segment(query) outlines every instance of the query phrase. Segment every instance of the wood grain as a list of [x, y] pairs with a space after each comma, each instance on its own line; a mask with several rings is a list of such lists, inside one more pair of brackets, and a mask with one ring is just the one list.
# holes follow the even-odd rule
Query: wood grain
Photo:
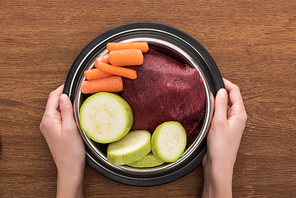
[[[147, 21], [161, 23], [173, 26], [189, 34], [201, 43], [211, 53], [223, 76], [240, 86], [248, 116], [248, 122], [243, 136], [234, 171], [233, 188], [234, 197], [296, 197], [296, 143], [296, 90], [296, 2], [287, 0], [269, 0], [265, 1], [247, 0], [232, 1], [212, 0], [208, 1], [170, 0], [156, 1], [132, 0], [120, 1], [116, 0], [86, 1], [40, 1], [32, 0], [16, 1], [2, 0], [0, 4], [0, 127], [1, 131], [0, 140], [0, 189], [2, 197], [55, 197], [56, 189], [56, 168], [46, 143], [38, 128], [49, 93], [65, 81], [68, 72], [73, 62], [82, 49], [93, 39], [107, 30], [126, 23]], [[201, 166], [179, 180], [159, 186], [151, 187], [134, 187], [120, 184], [102, 176], [87, 165], [85, 171], [84, 192], [87, 197], [200, 197], [203, 184], [203, 171]]]

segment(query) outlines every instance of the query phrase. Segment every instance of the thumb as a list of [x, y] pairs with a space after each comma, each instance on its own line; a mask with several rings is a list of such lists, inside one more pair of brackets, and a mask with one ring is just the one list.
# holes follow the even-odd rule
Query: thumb
[[227, 116], [228, 98], [227, 93], [225, 89], [223, 88], [221, 88], [218, 92], [216, 96], [215, 103], [215, 111], [214, 115], [215, 119], [217, 119], [222, 122], [226, 121], [227, 120]]
[[62, 94], [60, 97], [59, 104], [61, 114], [62, 122], [62, 127], [69, 127], [74, 124], [75, 124], [73, 113], [72, 103], [71, 102], [69, 98], [66, 94]]

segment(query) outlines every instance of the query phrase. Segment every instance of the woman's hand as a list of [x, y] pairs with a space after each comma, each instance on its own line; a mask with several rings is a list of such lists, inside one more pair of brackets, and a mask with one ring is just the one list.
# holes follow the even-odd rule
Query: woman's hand
[[62, 93], [63, 91], [63, 85], [50, 93], [44, 114], [40, 125], [40, 129], [48, 145], [51, 152], [58, 171], [57, 188], [57, 197], [83, 197], [83, 180], [85, 161], [85, 147], [74, 120], [72, 104], [68, 96]]
[[[203, 197], [232, 197], [232, 180], [233, 170], [242, 135], [246, 124], [247, 116], [240, 92], [239, 87], [224, 78], [225, 89], [220, 89], [216, 95], [215, 104], [215, 110], [211, 125], [207, 139], [207, 154], [203, 157], [204, 177], [204, 182]], [[227, 90], [228, 92], [230, 101], [232, 105], [228, 107], [228, 101]]]

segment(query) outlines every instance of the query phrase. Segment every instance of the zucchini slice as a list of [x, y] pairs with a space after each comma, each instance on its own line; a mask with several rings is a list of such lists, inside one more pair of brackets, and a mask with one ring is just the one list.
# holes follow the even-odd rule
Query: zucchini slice
[[151, 135], [148, 131], [144, 130], [135, 130], [137, 131], [132, 131], [128, 133], [125, 137], [118, 141], [109, 144], [107, 150], [107, 161], [113, 164], [118, 165], [122, 165], [131, 163], [139, 160], [148, 154], [151, 150]]
[[170, 122], [165, 122], [157, 127], [153, 133], [151, 141], [152, 151], [155, 157], [165, 162], [173, 162], [179, 159], [182, 155], [185, 149], [187, 143], [187, 139], [186, 132], [182, 125], [178, 122], [172, 121], [168, 121]]
[[141, 168], [146, 168], [158, 166], [164, 163], [163, 161], [156, 158], [153, 154], [153, 153], [150, 152], [150, 153], [145, 156], [139, 160], [128, 164], [127, 165], [132, 167]]
[[124, 137], [130, 130], [132, 126], [133, 122], [133, 113], [131, 108], [127, 102], [121, 97], [113, 93], [99, 92], [87, 98], [82, 105], [80, 111], [80, 117], [79, 121], [82, 129], [89, 138], [96, 142], [101, 143], [109, 143], [114, 142]]

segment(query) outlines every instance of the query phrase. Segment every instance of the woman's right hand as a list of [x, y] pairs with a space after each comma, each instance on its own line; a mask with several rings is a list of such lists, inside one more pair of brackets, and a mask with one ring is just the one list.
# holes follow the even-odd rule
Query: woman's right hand
[[[211, 125], [207, 139], [207, 152], [203, 159], [204, 175], [204, 182], [203, 197], [232, 197], [232, 180], [233, 170], [242, 135], [247, 121], [247, 117], [240, 91], [238, 86], [225, 79], [223, 79], [225, 85], [225, 89], [220, 89], [217, 94], [215, 100], [215, 109]], [[232, 105], [228, 106], [228, 96], [227, 91], [229, 94], [229, 98]]]

